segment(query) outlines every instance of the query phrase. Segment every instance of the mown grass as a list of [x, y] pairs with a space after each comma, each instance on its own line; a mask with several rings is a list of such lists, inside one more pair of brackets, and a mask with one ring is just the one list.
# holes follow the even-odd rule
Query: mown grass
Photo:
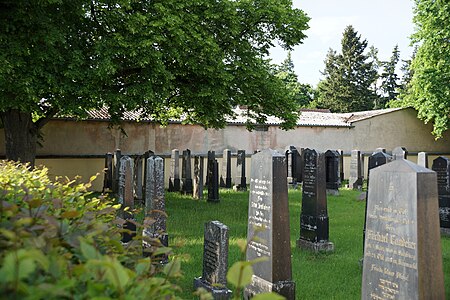
[[[360, 193], [356, 191], [342, 189], [339, 196], [328, 196], [328, 211], [330, 226], [330, 239], [335, 245], [335, 251], [330, 254], [315, 254], [296, 248], [296, 241], [300, 235], [300, 228], [301, 192], [297, 190], [289, 190], [289, 198], [292, 262], [293, 279], [296, 283], [296, 299], [360, 299], [362, 270], [360, 266], [360, 260], [362, 256], [362, 234], [364, 219], [364, 202], [357, 200]], [[220, 190], [220, 203], [209, 203], [204, 200], [197, 200], [175, 193], [166, 193], [166, 209], [169, 216], [167, 226], [170, 246], [174, 248], [175, 255], [182, 257], [182, 269], [184, 276], [177, 282], [183, 291], [181, 296], [185, 299], [196, 299], [193, 295], [193, 279], [202, 275], [203, 235], [204, 223], [213, 220], [218, 220], [229, 227], [229, 266], [243, 258], [236, 241], [241, 240], [246, 241], [248, 206], [248, 192], [235, 192], [228, 190]], [[442, 243], [444, 271], [446, 287], [446, 297], [450, 300], [450, 238], [442, 237]]]

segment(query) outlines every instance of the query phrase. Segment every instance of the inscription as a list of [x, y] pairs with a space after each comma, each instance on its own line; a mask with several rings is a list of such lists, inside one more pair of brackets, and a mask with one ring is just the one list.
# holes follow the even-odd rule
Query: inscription
[[204, 243], [204, 267], [207, 274], [210, 274], [216, 272], [219, 260], [219, 253], [218, 255], [219, 243], [217, 242], [212, 241], [208, 240], [205, 240]]
[[251, 208], [251, 213], [248, 219], [248, 223], [254, 226], [263, 228], [264, 229], [271, 229], [271, 215], [270, 217], [271, 209], [271, 205], [267, 204], [269, 195], [270, 197], [269, 189], [272, 184], [270, 180], [266, 180], [256, 179], [251, 178], [251, 183], [253, 183], [253, 188], [251, 191], [251, 195], [252, 195], [250, 204]]

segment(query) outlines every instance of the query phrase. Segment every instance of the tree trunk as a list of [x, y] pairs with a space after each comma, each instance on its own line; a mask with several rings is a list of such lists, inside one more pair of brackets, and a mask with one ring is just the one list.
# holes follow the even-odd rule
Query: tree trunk
[[23, 162], [29, 162], [33, 168], [35, 161], [38, 131], [38, 126], [33, 122], [31, 113], [23, 112], [17, 109], [10, 109], [4, 112], [0, 112], [0, 116], [4, 127], [5, 137], [6, 159]]

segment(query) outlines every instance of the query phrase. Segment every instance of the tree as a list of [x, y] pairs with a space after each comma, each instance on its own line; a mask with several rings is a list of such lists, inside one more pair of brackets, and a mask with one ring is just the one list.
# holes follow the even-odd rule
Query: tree
[[279, 78], [285, 83], [286, 87], [289, 92], [289, 96], [301, 107], [307, 107], [313, 98], [314, 91], [310, 84], [303, 84], [299, 82], [298, 77], [294, 69], [294, 64], [291, 56], [291, 52], [288, 52], [287, 58], [283, 61], [281, 65], [276, 69], [275, 74]]
[[385, 108], [387, 103], [396, 99], [397, 99], [401, 85], [399, 83], [399, 78], [396, 72], [396, 68], [400, 58], [400, 53], [397, 44], [393, 50], [390, 60], [382, 63], [383, 69], [381, 76], [381, 85], [380, 89], [382, 94], [378, 99], [376, 103], [375, 108]]
[[437, 138], [442, 137], [443, 132], [449, 129], [450, 123], [450, 49], [449, 45], [450, 37], [450, 24], [448, 21], [450, 17], [450, 2], [439, 0], [435, 1], [427, 0], [416, 0], [414, 11], [414, 22], [416, 26], [416, 31], [412, 37], [413, 44], [418, 45], [416, 56], [413, 59], [411, 65], [412, 77], [403, 102], [403, 106], [413, 106], [418, 112], [418, 117], [422, 119], [426, 123], [430, 122], [433, 123], [433, 133]]
[[368, 110], [372, 109], [377, 96], [374, 90], [373, 85], [377, 78], [377, 72], [374, 63], [373, 50], [367, 54], [364, 53], [367, 46], [367, 40], [361, 40], [361, 36], [356, 32], [352, 26], [347, 26], [343, 34], [342, 43], [342, 54], [337, 54], [335, 50], [330, 49], [325, 60], [325, 70], [321, 73], [326, 77], [318, 85], [318, 89], [319, 97], [317, 102], [319, 107], [329, 108], [333, 111], [340, 112], [346, 112]]
[[271, 73], [266, 57], [275, 39], [287, 50], [302, 42], [309, 18], [302, 10], [292, 8], [292, 0], [259, 0], [225, 1], [192, 0], [112, 1], [64, 0], [60, 1], [45, 0], [41, 1], [0, 1], [0, 60], [0, 115], [5, 131], [7, 159], [34, 162], [38, 132], [51, 117], [67, 115], [83, 118], [88, 110], [107, 106], [113, 122], [118, 122], [125, 110], [137, 110], [163, 124], [171, 118], [183, 117], [185, 123], [196, 123], [208, 127], [220, 128], [225, 125], [227, 116], [233, 117], [233, 108], [237, 105], [246, 105], [249, 109], [247, 117], [257, 122], [263, 122], [268, 114], [284, 119], [284, 129], [294, 126], [297, 118], [296, 103], [288, 97], [284, 83]]

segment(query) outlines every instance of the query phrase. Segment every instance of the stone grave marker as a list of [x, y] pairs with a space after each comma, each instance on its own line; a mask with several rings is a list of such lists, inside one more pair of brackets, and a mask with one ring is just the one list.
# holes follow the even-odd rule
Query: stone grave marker
[[332, 195], [339, 195], [339, 188], [341, 184], [340, 180], [339, 165], [340, 160], [338, 151], [334, 150], [329, 150], [325, 152], [325, 158], [326, 180], [326, 190], [327, 194]]
[[236, 176], [234, 189], [240, 191], [245, 191], [247, 190], [246, 177], [246, 155], [245, 150], [238, 150], [237, 155]]
[[105, 163], [104, 176], [104, 180], [102, 192], [108, 191], [112, 191], [113, 181], [113, 154], [109, 152], [105, 155]]
[[340, 179], [341, 185], [344, 180], [344, 152], [342, 150], [338, 150], [339, 156], [339, 165]]
[[297, 149], [293, 146], [289, 146], [288, 150], [286, 150], [287, 170], [287, 176], [288, 184], [291, 185], [295, 188], [297, 185], [297, 183], [301, 182], [301, 159], [300, 154]]
[[[136, 226], [133, 222], [127, 221], [134, 219], [133, 213], [131, 211], [134, 207], [133, 182], [133, 163], [132, 159], [128, 156], [122, 156], [120, 160], [120, 165], [118, 187], [118, 201], [121, 205], [121, 212], [122, 216], [125, 221], [123, 228], [130, 231], [123, 232], [122, 237], [122, 242], [126, 243], [132, 240], [135, 235], [136, 230]], [[128, 206], [129, 210], [123, 210]]]
[[399, 147], [401, 146], [394, 148], [392, 151], [392, 155], [394, 160], [399, 159], [407, 159], [408, 152], [406, 148], [404, 147]]
[[397, 159], [392, 162], [373, 169], [370, 174], [369, 202], [368, 202], [362, 285], [362, 299], [445, 299], [441, 249], [439, 229], [436, 173], [404, 159]]
[[169, 192], [176, 192], [180, 191], [180, 182], [179, 161], [179, 150], [177, 149], [173, 149], [171, 153], [171, 163], [170, 167], [169, 184]]
[[200, 156], [195, 156], [194, 159], [194, 168], [193, 189], [193, 197], [197, 199], [203, 199], [204, 171], [204, 158]]
[[112, 189], [113, 193], [117, 195], [119, 187], [119, 183], [120, 161], [122, 156], [121, 151], [120, 149], [116, 149], [116, 151], [114, 151], [113, 160], [113, 182]]
[[266, 149], [252, 156], [250, 186], [247, 240], [248, 244], [246, 255], [247, 262], [258, 258], [267, 257], [266, 261], [257, 262], [253, 266], [254, 273], [251, 283], [244, 290], [244, 299], [249, 299], [255, 295], [266, 292], [276, 292], [288, 299], [295, 299], [295, 283], [292, 279], [289, 216], [286, 163], [285, 155], [270, 149]]
[[143, 157], [141, 156], [136, 156], [134, 160], [134, 191], [135, 199], [140, 200], [138, 201], [142, 203], [143, 199]]
[[231, 150], [227, 149], [226, 148], [223, 152], [222, 165], [222, 169], [220, 179], [220, 186], [226, 188], [231, 188], [232, 186], [231, 181]]
[[187, 195], [192, 195], [193, 193], [192, 173], [191, 164], [191, 153], [190, 149], [187, 149], [183, 151], [182, 158], [182, 172], [181, 189], [181, 193]]
[[352, 150], [351, 152], [350, 171], [349, 184], [349, 188], [354, 189], [361, 190], [362, 188], [363, 182], [363, 178], [361, 172], [361, 154], [359, 150]]
[[418, 160], [417, 164], [423, 167], [428, 168], [428, 154], [425, 152], [419, 152], [418, 155]]
[[325, 159], [325, 154], [312, 149], [305, 149], [303, 155], [303, 178], [302, 205], [300, 219], [300, 238], [296, 241], [299, 248], [310, 250], [316, 252], [329, 252], [334, 250], [334, 244], [329, 241], [329, 220], [327, 212], [326, 180]]
[[379, 152], [387, 153], [386, 152], [386, 148], [378, 147], [380, 148], [376, 148], [374, 152], [374, 153]]
[[204, 234], [203, 268], [202, 277], [194, 279], [194, 288], [195, 290], [201, 287], [212, 293], [213, 299], [230, 299], [231, 297], [232, 291], [227, 288], [227, 281], [226, 276], [228, 268], [228, 247], [229, 243], [228, 232], [228, 227], [218, 221], [212, 221], [205, 223]]
[[436, 172], [437, 176], [438, 197], [439, 201], [439, 215], [441, 232], [446, 235], [450, 235], [450, 160], [446, 157], [440, 156], [433, 160], [432, 170]]
[[207, 201], [210, 202], [218, 202], [220, 201], [219, 196], [219, 178], [218, 169], [219, 169], [217, 160], [215, 159], [213, 160], [208, 160], [208, 164], [210, 163], [211, 165], [209, 169], [208, 178], [208, 197]]
[[[147, 150], [143, 155], [143, 181], [142, 188], [143, 200], [142, 202], [144, 206], [145, 204], [145, 196], [146, 190], [144, 181], [146, 180], [147, 176], [147, 172], [148, 166], [147, 168], [148, 158], [154, 155], [154, 152], [151, 150]], [[170, 181], [170, 178], [169, 179]]]

